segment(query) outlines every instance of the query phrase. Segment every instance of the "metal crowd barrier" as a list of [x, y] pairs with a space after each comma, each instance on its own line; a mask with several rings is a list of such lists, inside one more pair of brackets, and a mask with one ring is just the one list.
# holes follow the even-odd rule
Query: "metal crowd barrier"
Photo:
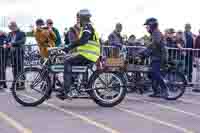
[[[40, 65], [40, 57], [37, 45], [26, 45], [22, 48], [4, 48], [0, 45], [0, 85], [4, 83], [4, 82], [13, 81], [13, 79], [19, 72], [23, 71], [23, 68], [29, 66], [36, 66]], [[188, 81], [194, 84], [200, 84], [200, 49], [193, 49], [185, 48], [181, 49], [175, 48], [167, 48], [167, 60], [170, 61], [172, 60], [176, 62], [178, 70], [183, 72], [187, 77]], [[133, 63], [133, 59], [136, 53], [141, 50], [146, 48], [142, 46], [125, 46], [121, 47], [109, 46], [102, 45], [101, 51], [101, 55], [105, 58], [110, 57], [119, 57], [123, 59], [128, 61], [129, 64]], [[149, 65], [151, 59], [147, 59], [144, 61], [144, 65]], [[6, 69], [7, 71], [7, 77], [6, 74]]]
[[168, 60], [172, 60], [177, 62], [177, 68], [184, 73], [187, 77], [188, 81], [194, 84], [200, 84], [199, 82], [200, 80], [200, 49], [184, 48], [180, 49], [176, 48], [169, 48], [167, 49], [168, 53]]
[[[197, 85], [200, 85], [200, 49], [183, 48], [181, 49], [177, 48], [173, 48], [167, 47], [166, 49], [167, 55], [166, 59], [168, 60], [166, 61], [171, 61], [175, 62], [178, 71], [180, 71], [185, 74], [189, 83]], [[141, 46], [125, 46], [118, 48], [120, 47], [110, 46], [102, 46], [102, 56], [105, 58], [109, 57], [114, 55], [115, 56], [125, 59], [128, 61], [128, 65], [129, 64], [133, 63], [134, 56], [141, 51], [147, 47]], [[143, 63], [145, 65], [149, 65], [150, 61], [150, 58], [146, 59]]]
[[23, 47], [17, 47], [5, 48], [2, 46], [0, 46], [0, 87], [4, 86], [5, 88], [6, 84], [4, 83], [8, 82], [12, 82], [15, 77], [21, 72], [25, 69], [24, 68], [28, 66], [39, 65], [40, 58], [38, 50], [36, 45], [26, 45]]

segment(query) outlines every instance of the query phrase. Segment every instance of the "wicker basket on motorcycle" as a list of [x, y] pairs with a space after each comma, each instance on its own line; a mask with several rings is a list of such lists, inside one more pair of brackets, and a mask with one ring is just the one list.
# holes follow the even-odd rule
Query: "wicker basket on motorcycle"
[[117, 67], [124, 68], [124, 66], [125, 64], [123, 59], [121, 58], [107, 58], [105, 64], [106, 67]]

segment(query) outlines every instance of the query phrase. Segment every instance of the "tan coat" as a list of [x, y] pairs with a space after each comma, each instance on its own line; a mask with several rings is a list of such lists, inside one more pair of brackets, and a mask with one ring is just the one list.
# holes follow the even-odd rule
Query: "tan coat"
[[54, 32], [52, 31], [46, 30], [48, 29], [43, 29], [41, 30], [37, 29], [34, 33], [34, 35], [38, 44], [40, 50], [40, 54], [43, 58], [46, 57], [47, 59], [48, 55], [48, 47], [55, 47], [56, 36]]

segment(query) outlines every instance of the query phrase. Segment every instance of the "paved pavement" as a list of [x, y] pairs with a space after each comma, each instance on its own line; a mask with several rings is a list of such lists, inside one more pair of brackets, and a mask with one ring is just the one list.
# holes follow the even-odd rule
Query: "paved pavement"
[[3, 133], [73, 133], [200, 133], [200, 112], [199, 114], [200, 106], [200, 94], [193, 93], [188, 91], [182, 98], [176, 101], [166, 101], [162, 99], [154, 99], [144, 96], [133, 94], [129, 94], [126, 98], [120, 105], [113, 108], [103, 108], [98, 106], [90, 100], [80, 99], [69, 101], [70, 100], [62, 101], [54, 97], [43, 104], [37, 107], [23, 107], [14, 101], [13, 97], [9, 92], [5, 91], [6, 92], [0, 92], [0, 132]]
[[[168, 101], [161, 99], [153, 99], [148, 97], [135, 94], [128, 94], [126, 98], [120, 105], [113, 108], [103, 108], [98, 106], [91, 100], [80, 99], [71, 101], [67, 100], [65, 101], [61, 101], [54, 97], [43, 104], [37, 107], [24, 107], [18, 104], [13, 98], [9, 91], [0, 91], [0, 133], [70, 133], [200, 133], [200, 125], [199, 127], [200, 119], [200, 94], [194, 93], [188, 90], [186, 94], [180, 99], [176, 101]], [[7, 76], [11, 81], [12, 79], [11, 69], [7, 69]]]

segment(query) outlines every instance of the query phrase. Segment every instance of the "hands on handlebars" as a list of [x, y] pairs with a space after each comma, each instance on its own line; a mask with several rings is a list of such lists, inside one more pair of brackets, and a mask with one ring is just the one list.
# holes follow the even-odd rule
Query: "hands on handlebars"
[[70, 50], [69, 47], [65, 47], [61, 50], [64, 51], [65, 53], [69, 53]]
[[[67, 53], [69, 53], [70, 49], [69, 46], [64, 46], [66, 47], [50, 47], [49, 46], [48, 51], [63, 51]], [[69, 43], [69, 45], [70, 45], [70, 44]]]

